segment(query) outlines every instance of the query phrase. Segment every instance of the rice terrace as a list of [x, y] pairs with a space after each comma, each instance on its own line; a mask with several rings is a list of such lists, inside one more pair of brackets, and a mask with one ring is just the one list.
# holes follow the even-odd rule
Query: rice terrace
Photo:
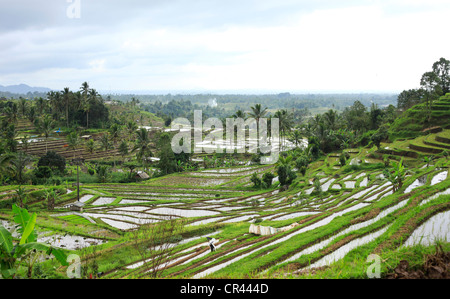
[[[417, 88], [404, 90], [400, 93], [219, 93], [112, 93], [96, 91], [94, 82], [80, 81], [78, 87], [27, 92], [0, 91], [0, 279], [92, 279], [103, 280], [148, 279], [181, 280], [196, 286], [199, 280], [238, 279], [255, 281], [270, 280], [327, 279], [448, 279], [450, 275], [450, 61], [440, 57], [416, 79]], [[262, 285], [258, 292], [270, 291]]]

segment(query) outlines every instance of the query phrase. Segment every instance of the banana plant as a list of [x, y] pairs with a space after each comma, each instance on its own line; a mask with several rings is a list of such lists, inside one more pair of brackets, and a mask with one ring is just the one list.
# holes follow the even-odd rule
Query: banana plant
[[392, 183], [393, 188], [393, 192], [395, 192], [401, 188], [402, 188], [403, 184], [406, 174], [406, 169], [404, 165], [403, 164], [403, 157], [400, 162], [392, 162], [391, 165], [391, 170], [385, 169], [384, 172], [385, 177]]
[[37, 259], [37, 253], [42, 253], [48, 255], [52, 254], [62, 265], [67, 266], [66, 255], [63, 251], [48, 244], [37, 242], [37, 234], [34, 229], [35, 227], [37, 215], [35, 212], [31, 216], [26, 209], [13, 205], [12, 209], [14, 214], [14, 222], [18, 224], [17, 232], [21, 235], [17, 239], [12, 236], [12, 233], [1, 225], [0, 226], [0, 272], [3, 278], [14, 278], [17, 272], [18, 265], [29, 259], [27, 276], [31, 279], [32, 268]]

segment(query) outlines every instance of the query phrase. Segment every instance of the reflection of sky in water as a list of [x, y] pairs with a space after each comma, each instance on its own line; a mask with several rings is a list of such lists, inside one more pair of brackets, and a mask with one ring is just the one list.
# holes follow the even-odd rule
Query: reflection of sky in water
[[407, 240], [404, 245], [409, 246], [420, 244], [425, 245], [429, 245], [433, 244], [437, 240], [446, 241], [450, 240], [450, 210], [442, 213], [435, 215], [425, 222], [415, 230]]

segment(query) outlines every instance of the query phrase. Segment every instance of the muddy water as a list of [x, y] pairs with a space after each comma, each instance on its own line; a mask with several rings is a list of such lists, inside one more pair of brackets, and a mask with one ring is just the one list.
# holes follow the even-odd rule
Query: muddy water
[[416, 229], [407, 240], [403, 246], [410, 246], [414, 245], [421, 244], [426, 246], [434, 244], [438, 240], [448, 242], [450, 239], [450, 211], [446, 211], [438, 214], [432, 217]]

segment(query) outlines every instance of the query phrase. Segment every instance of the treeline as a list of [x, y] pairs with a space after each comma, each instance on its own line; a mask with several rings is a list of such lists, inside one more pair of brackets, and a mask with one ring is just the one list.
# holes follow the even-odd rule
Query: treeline
[[406, 110], [417, 104], [424, 103], [431, 107], [433, 101], [446, 94], [450, 92], [450, 61], [444, 58], [441, 58], [433, 64], [431, 70], [424, 73], [420, 79], [420, 83], [418, 88], [405, 90], [399, 94], [397, 102], [397, 107], [402, 110]]
[[94, 89], [90, 88], [87, 82], [84, 82], [78, 91], [72, 91], [68, 88], [65, 88], [61, 91], [51, 91], [47, 93], [45, 97], [36, 97], [31, 100], [23, 97], [16, 99], [3, 99], [0, 103], [0, 110], [2, 117], [2, 128], [3, 130], [8, 126], [16, 123], [19, 117], [26, 118], [38, 128], [42, 119], [46, 117], [51, 119], [55, 126], [64, 127], [82, 126], [88, 128], [101, 128], [108, 120], [109, 116], [109, 112], [100, 94]]
[[381, 106], [387, 106], [391, 104], [395, 104], [397, 100], [397, 94], [373, 94], [369, 93], [351, 94], [299, 94], [281, 93], [279, 94], [249, 95], [241, 94], [227, 94], [223, 95], [217, 94], [195, 94], [189, 95], [183, 94], [171, 95], [173, 94], [159, 95], [109, 95], [111, 99], [126, 102], [133, 97], [137, 97], [143, 105], [159, 102], [163, 104], [166, 104], [172, 101], [188, 101], [195, 105], [208, 106], [211, 100], [215, 99], [218, 108], [225, 108], [231, 110], [250, 110], [253, 105], [257, 103], [261, 104], [270, 109], [287, 109], [291, 108], [302, 109], [306, 108], [310, 109], [327, 107], [341, 110], [351, 105], [357, 100], [367, 107], [371, 107], [372, 102]]

